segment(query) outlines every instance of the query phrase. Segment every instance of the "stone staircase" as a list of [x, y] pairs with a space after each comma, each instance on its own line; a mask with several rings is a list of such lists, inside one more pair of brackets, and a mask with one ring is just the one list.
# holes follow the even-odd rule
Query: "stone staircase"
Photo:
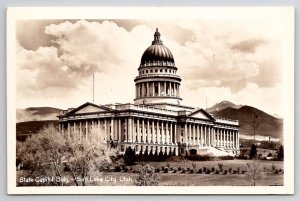
[[201, 155], [203, 154], [204, 155], [210, 155], [218, 157], [223, 156], [235, 156], [232, 152], [228, 152], [215, 147], [199, 147], [198, 153]]

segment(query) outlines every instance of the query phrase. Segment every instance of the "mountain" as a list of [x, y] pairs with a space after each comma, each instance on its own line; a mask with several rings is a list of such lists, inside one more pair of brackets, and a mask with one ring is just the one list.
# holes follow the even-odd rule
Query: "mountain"
[[207, 112], [210, 113], [217, 111], [220, 111], [229, 107], [233, 108], [238, 109], [242, 107], [242, 105], [237, 105], [229, 101], [223, 101], [219, 103], [218, 103], [207, 109]]
[[215, 117], [218, 117], [230, 119], [234, 119], [239, 120], [240, 126], [240, 134], [245, 135], [253, 135], [254, 133], [254, 118], [255, 120], [255, 131], [256, 135], [265, 136], [269, 136], [275, 138], [282, 138], [283, 132], [283, 120], [278, 118], [276, 118], [260, 110], [250, 106], [243, 106], [239, 108], [226, 107], [225, 109], [211, 112]]
[[56, 108], [48, 107], [28, 107], [30, 108], [22, 109], [17, 109], [16, 112], [16, 121], [18, 122], [35, 121], [54, 120], [58, 120], [57, 116], [59, 113], [60, 109]]

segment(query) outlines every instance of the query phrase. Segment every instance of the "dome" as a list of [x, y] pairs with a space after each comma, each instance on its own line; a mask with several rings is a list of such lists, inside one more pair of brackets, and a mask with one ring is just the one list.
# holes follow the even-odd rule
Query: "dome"
[[142, 56], [141, 61], [141, 65], [143, 65], [149, 62], [155, 62], [159, 61], [170, 62], [174, 63], [174, 58], [171, 52], [167, 47], [163, 45], [162, 41], [160, 39], [160, 34], [158, 31], [158, 29], [156, 29], [156, 31], [154, 35], [154, 41], [152, 41], [152, 45], [146, 49]]

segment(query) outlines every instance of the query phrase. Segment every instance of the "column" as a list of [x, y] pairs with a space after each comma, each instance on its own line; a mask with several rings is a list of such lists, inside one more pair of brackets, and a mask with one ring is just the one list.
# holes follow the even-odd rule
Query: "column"
[[201, 123], [200, 128], [200, 141], [202, 147], [204, 143], [203, 129], [203, 125]]
[[128, 142], [133, 142], [132, 137], [132, 119], [133, 118], [129, 117], [128, 122]]
[[211, 128], [212, 127], [208, 126], [208, 146], [211, 146]]
[[167, 95], [167, 91], [166, 80], [164, 83], [164, 93], [166, 97]]
[[155, 82], [152, 82], [152, 87], [153, 85], [152, 91], [153, 89], [153, 95], [151, 96], [155, 96]]
[[145, 142], [145, 132], [144, 119], [142, 119], [142, 142]]
[[199, 139], [200, 133], [199, 135], [200, 131], [199, 125], [200, 127], [199, 123], [196, 128], [197, 128], [197, 142], [196, 142], [198, 146], [200, 144]]
[[196, 126], [197, 125], [193, 124], [193, 143], [195, 146], [196, 140], [196, 138], [195, 140], [196, 136]]
[[150, 93], [149, 82], [147, 82], [147, 87], [146, 94], [147, 92], [146, 96], [150, 96]]
[[157, 82], [158, 86], [158, 96], [161, 96], [160, 87], [160, 82]]
[[70, 125], [69, 121], [67, 125], [68, 133], [68, 138], [70, 138]]
[[88, 120], [84, 121], [86, 122], [85, 129], [85, 138], [89, 137], [88, 136]]
[[147, 132], [146, 140], [149, 144], [150, 140], [150, 126], [149, 119], [147, 119], [147, 130], [146, 134]]
[[212, 127], [212, 136], [213, 134], [212, 141], [212, 145], [214, 148], [215, 144], [215, 139], [216, 135], [215, 137], [216, 134], [215, 129], [216, 128]]
[[185, 124], [185, 133], [184, 131], [185, 137], [185, 143], [187, 144], [188, 143], [187, 136], [187, 121]]
[[173, 128], [173, 124], [171, 121], [170, 126], [170, 140], [169, 144], [173, 144], [173, 133], [174, 135]]
[[156, 143], [159, 143], [159, 121], [157, 120], [156, 134]]
[[189, 137], [189, 144], [192, 144], [191, 135], [192, 137], [192, 126], [190, 122], [189, 124], [189, 129], [188, 133]]
[[80, 120], [79, 125], [79, 137], [81, 143], [82, 137], [82, 122]]
[[174, 144], [178, 144], [176, 143], [179, 141], [181, 140], [178, 140], [177, 134], [177, 122], [175, 122], [174, 127], [174, 139], [173, 137], [174, 141]]
[[239, 137], [240, 134], [238, 130], [236, 134], [237, 135], [236, 140], [236, 145], [237, 149], [240, 149], [240, 144], [239, 139], [240, 141], [240, 135]]
[[168, 122], [166, 122], [166, 126], [165, 137], [165, 143], [168, 144], [169, 144], [169, 132], [168, 128], [169, 130], [168, 126]]
[[[75, 135], [77, 135], [76, 130], [76, 124], [74, 120], [73, 127], [73, 137], [75, 137]], [[79, 136], [76, 136], [76, 138], [77, 137]]]
[[164, 122], [162, 120], [161, 122], [161, 129], [160, 142], [162, 145], [164, 142], [163, 138], [164, 139], [165, 132], [164, 131], [164, 124], [163, 126]]
[[169, 96], [171, 96], [172, 95], [171, 82], [169, 82]]
[[111, 118], [111, 124], [110, 122], [111, 126], [110, 132], [111, 130], [110, 138], [112, 138], [108, 140], [114, 140], [114, 118]]
[[140, 128], [140, 120], [141, 119], [137, 118], [137, 142], [140, 143], [141, 141]]
[[154, 129], [155, 131], [154, 120], [152, 120], [152, 135], [151, 133], [152, 138], [151, 143], [155, 143], [154, 136], [155, 132]]
[[207, 146], [207, 128], [206, 127], [208, 126], [204, 125], [204, 146]]
[[118, 133], [119, 137], [118, 135], [118, 140], [120, 143], [122, 138], [121, 137], [122, 130], [121, 127], [121, 119], [118, 119]]

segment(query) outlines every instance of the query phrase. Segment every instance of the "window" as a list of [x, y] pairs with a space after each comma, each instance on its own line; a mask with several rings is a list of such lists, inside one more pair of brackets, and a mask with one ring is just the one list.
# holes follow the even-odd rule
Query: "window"
[[146, 73], [148, 73], [148, 70], [146, 70]]
[[158, 72], [158, 69], [155, 69], [155, 72]]
[[160, 72], [162, 72], [162, 69], [160, 69]]
[[165, 69], [165, 72], [167, 72], [167, 69]]
[[150, 70], [150, 73], [154, 72], [152, 71], [154, 70]]
[[169, 73], [171, 73], [171, 70], [169, 70]]

